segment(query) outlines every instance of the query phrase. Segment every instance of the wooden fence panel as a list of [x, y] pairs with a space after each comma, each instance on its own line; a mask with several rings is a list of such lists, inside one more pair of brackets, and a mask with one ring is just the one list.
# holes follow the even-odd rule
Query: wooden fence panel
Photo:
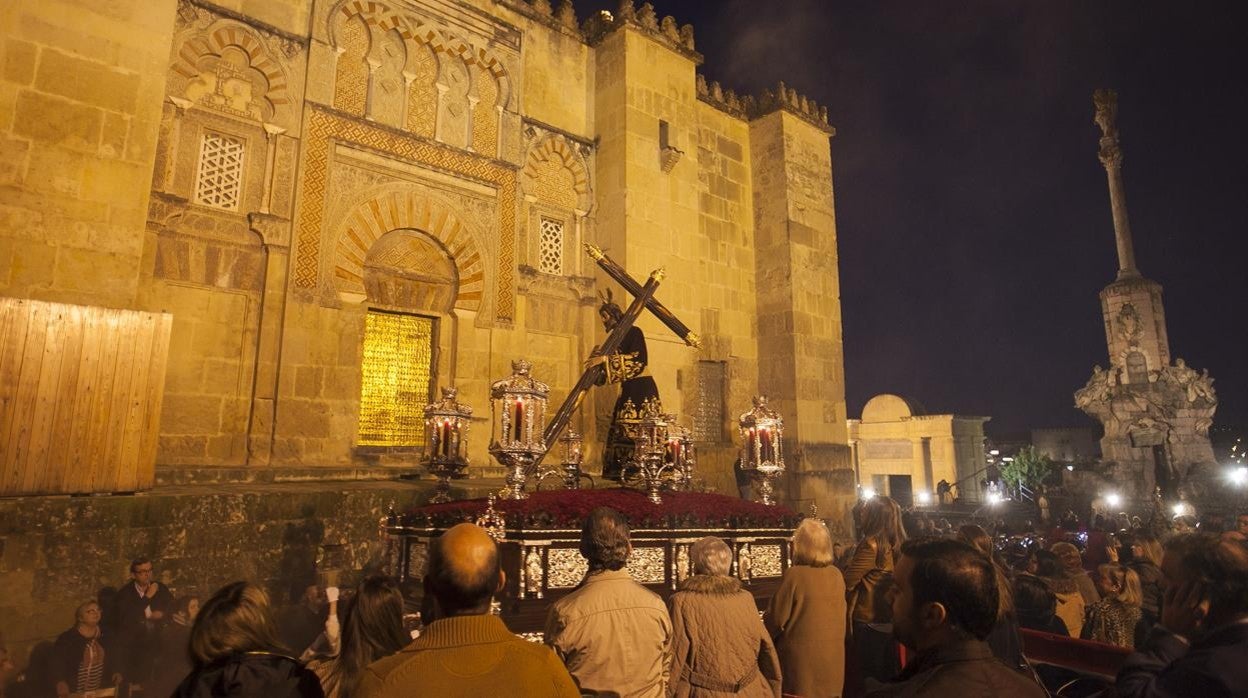
[[62, 304], [0, 297], [0, 496], [43, 494], [135, 491], [153, 486], [155, 458], [172, 317], [164, 314]]

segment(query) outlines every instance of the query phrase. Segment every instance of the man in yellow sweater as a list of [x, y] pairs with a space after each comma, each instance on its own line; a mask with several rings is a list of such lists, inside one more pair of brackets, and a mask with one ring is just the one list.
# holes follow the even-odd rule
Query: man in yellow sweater
[[427, 623], [420, 637], [394, 655], [367, 666], [352, 698], [478, 697], [482, 696], [579, 698], [581, 694], [562, 663], [548, 647], [526, 641], [511, 633], [499, 618], [489, 613], [492, 596], [503, 588], [506, 575], [500, 568], [497, 544], [479, 527], [466, 523], [455, 526], [430, 543], [426, 575], [423, 581], [425, 594], [434, 600], [434, 620]]

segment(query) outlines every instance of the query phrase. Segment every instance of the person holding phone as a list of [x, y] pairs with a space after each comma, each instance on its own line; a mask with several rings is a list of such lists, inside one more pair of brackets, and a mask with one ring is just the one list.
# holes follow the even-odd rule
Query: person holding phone
[[1140, 650], [1128, 657], [1117, 676], [1113, 694], [1125, 698], [1162, 698], [1185, 696], [1248, 698], [1248, 580], [1248, 550], [1235, 542], [1222, 540], [1215, 534], [1191, 533], [1177, 536], [1166, 543], [1162, 564], [1165, 588], [1160, 621]]

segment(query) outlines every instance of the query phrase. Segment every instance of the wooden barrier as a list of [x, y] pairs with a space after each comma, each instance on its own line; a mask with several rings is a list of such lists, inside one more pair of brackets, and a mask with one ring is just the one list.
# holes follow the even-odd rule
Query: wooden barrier
[[0, 496], [134, 491], [152, 487], [154, 470], [172, 315], [8, 298], [0, 298]]

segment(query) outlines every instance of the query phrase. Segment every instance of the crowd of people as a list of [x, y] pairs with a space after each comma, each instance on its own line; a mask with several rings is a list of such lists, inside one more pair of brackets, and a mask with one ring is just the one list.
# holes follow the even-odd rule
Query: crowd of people
[[753, 596], [733, 574], [733, 552], [724, 540], [707, 536], [690, 547], [691, 573], [667, 601], [629, 577], [630, 531], [624, 515], [604, 507], [585, 520], [579, 545], [589, 569], [579, 588], [551, 603], [541, 644], [514, 635], [491, 605], [506, 583], [497, 543], [483, 529], [465, 522], [429, 543], [419, 630], [408, 627], [400, 585], [387, 577], [368, 577], [339, 602], [336, 591], [308, 587], [296, 604], [279, 611], [261, 587], [241, 580], [220, 589], [201, 604], [197, 597], [176, 598], [154, 578], [152, 561], [138, 558], [130, 567], [132, 577], [105, 606], [94, 600], [82, 604], [50, 653], [51, 681], [56, 696], [111, 695], [109, 688], [128, 688], [132, 695], [369, 698], [444, 696], [822, 697], [827, 696], [1046, 696], [1043, 682], [1024, 657], [1020, 628], [1132, 648], [1106, 695], [1139, 698], [1248, 695], [1248, 515], [1239, 517], [1237, 531], [1180, 533], [1163, 539], [1139, 529], [1050, 541], [1028, 537], [1020, 554], [978, 525], [964, 525], [943, 535], [908, 536], [900, 506], [888, 497], [875, 497], [858, 511], [859, 542], [839, 552], [823, 522], [805, 518], [791, 536], [791, 563], [761, 615]]

